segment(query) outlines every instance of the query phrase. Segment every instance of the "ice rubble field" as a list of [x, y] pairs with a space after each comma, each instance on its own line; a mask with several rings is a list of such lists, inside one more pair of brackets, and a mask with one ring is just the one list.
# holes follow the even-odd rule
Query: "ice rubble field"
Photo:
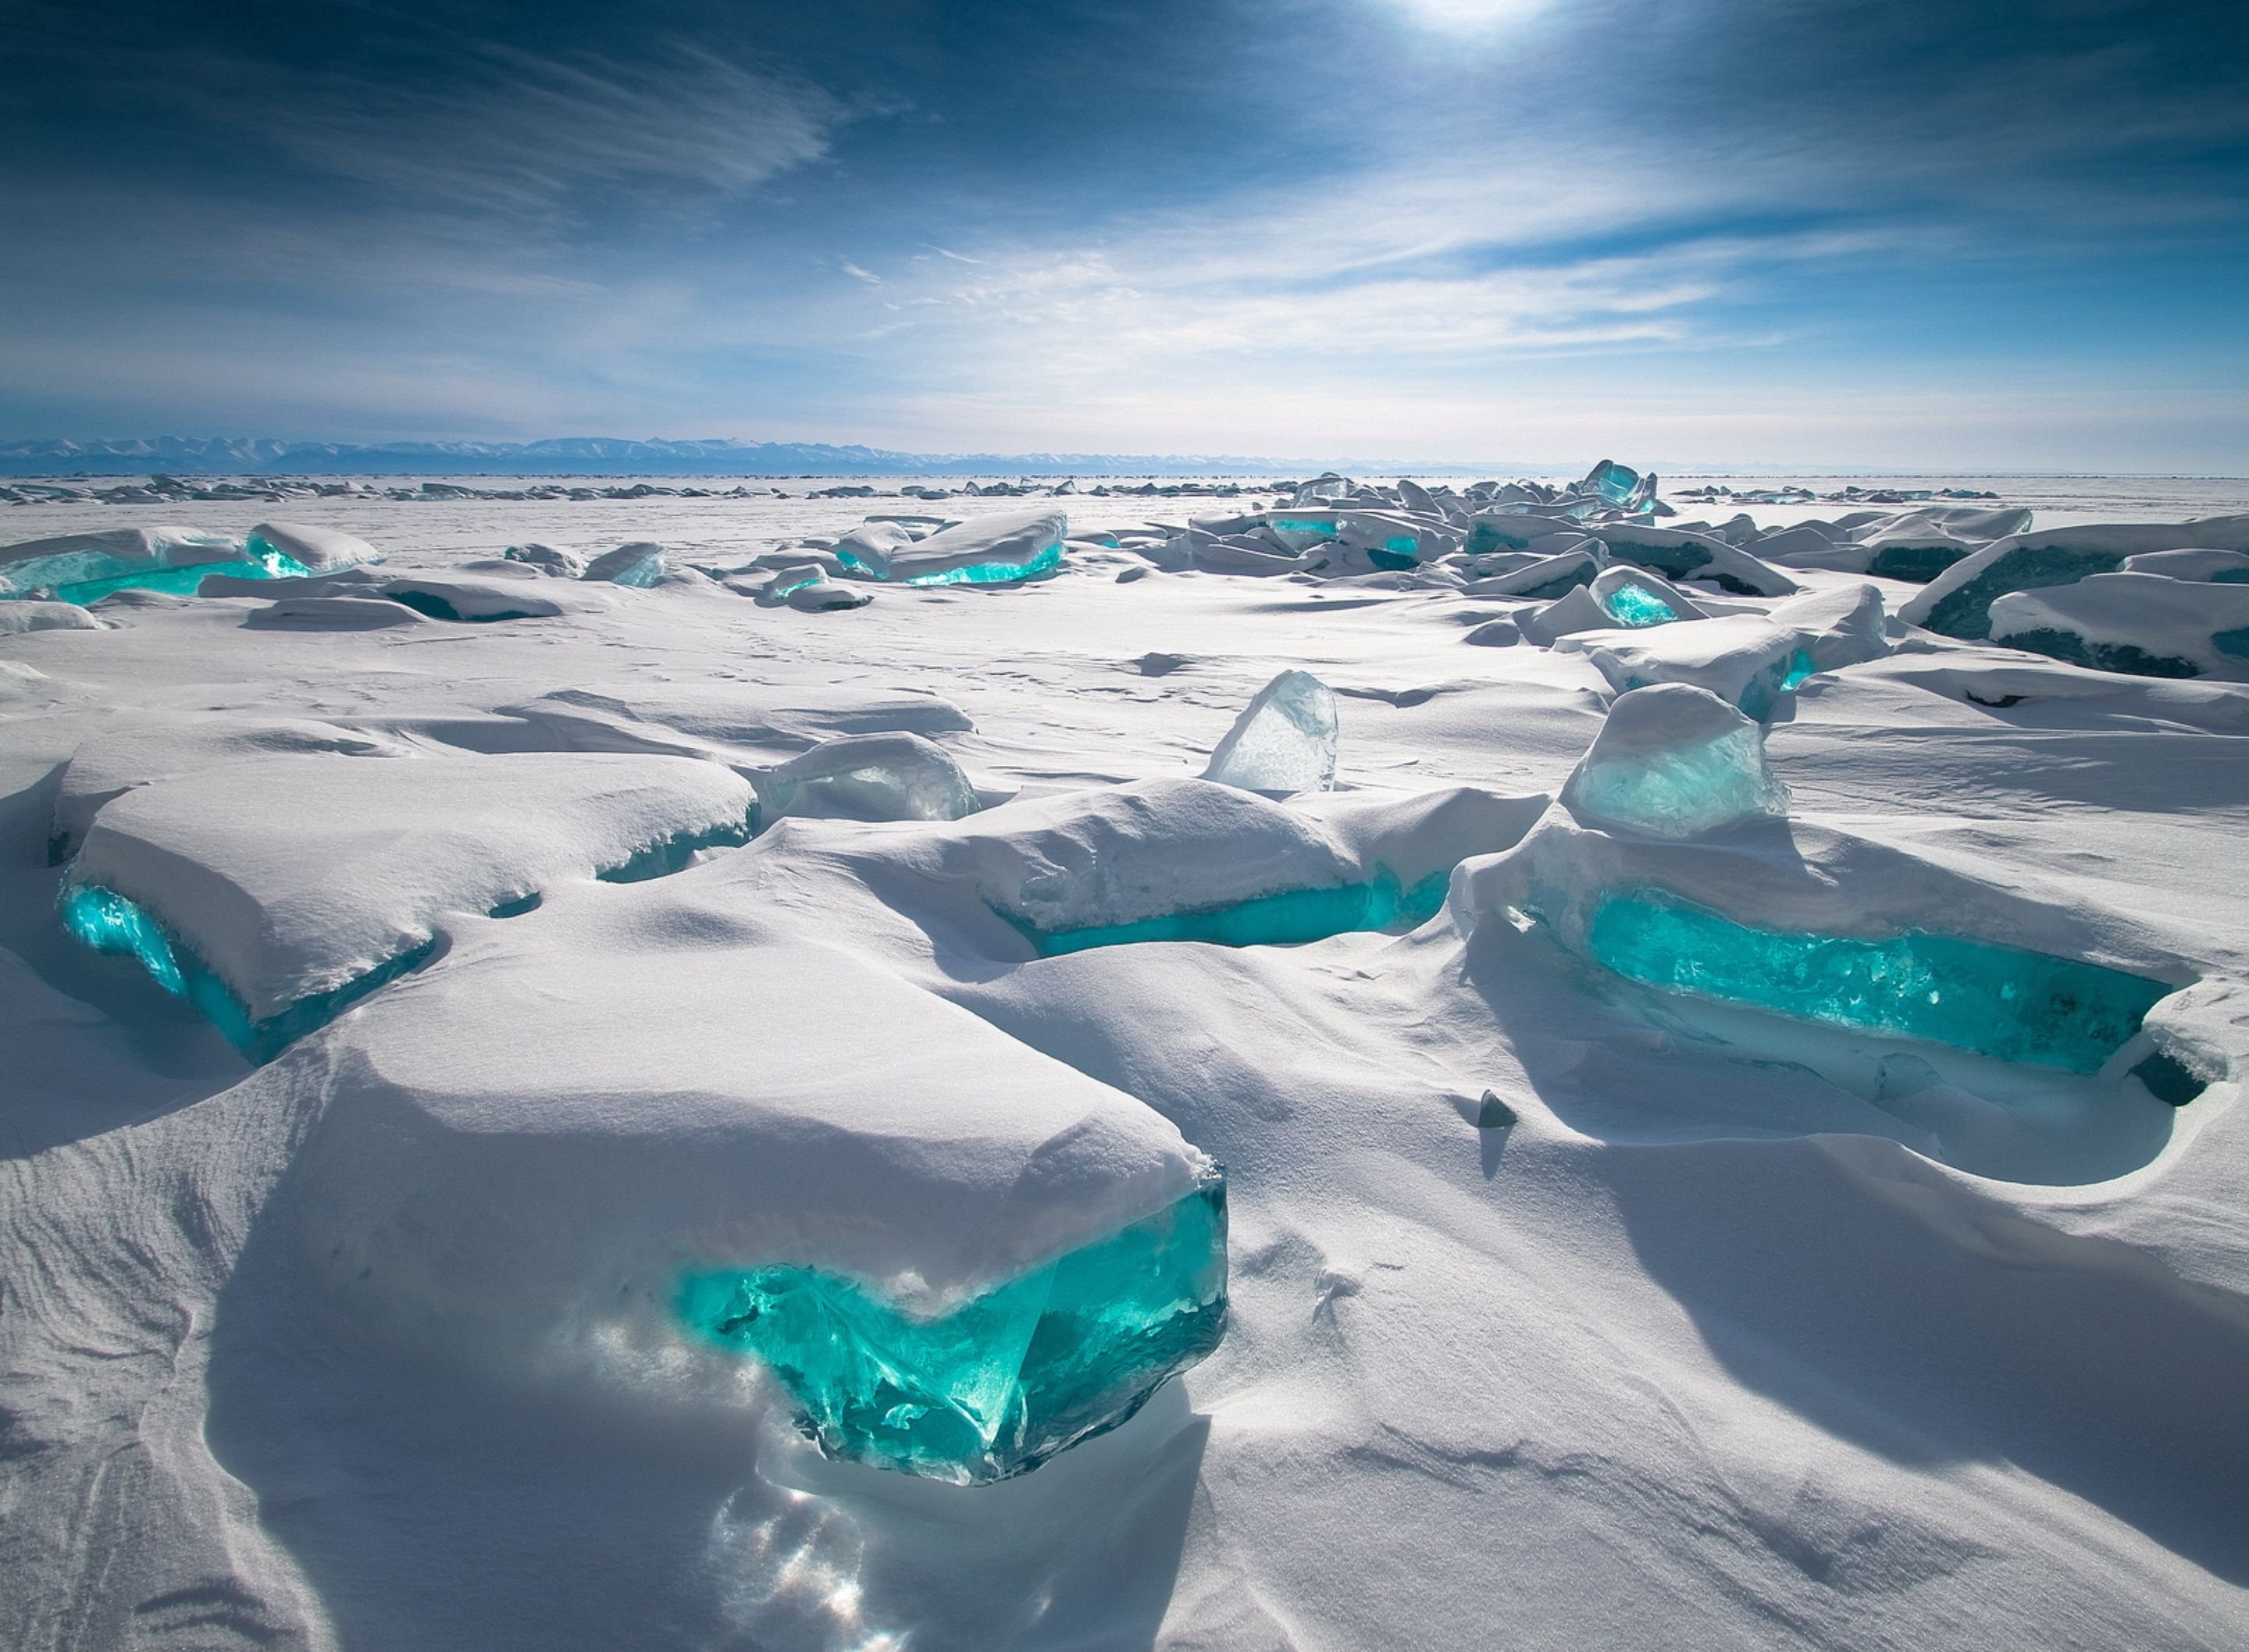
[[11, 1646], [485, 1648], [2237, 1647], [2249, 1633], [2249, 503], [2204, 484], [1861, 504], [1782, 491], [1655, 499], [1653, 480], [1615, 469], [1545, 489], [1327, 483], [1206, 497], [76, 500], [0, 511], [0, 1122], [6, 1145], [0, 1282], [0, 1632]]

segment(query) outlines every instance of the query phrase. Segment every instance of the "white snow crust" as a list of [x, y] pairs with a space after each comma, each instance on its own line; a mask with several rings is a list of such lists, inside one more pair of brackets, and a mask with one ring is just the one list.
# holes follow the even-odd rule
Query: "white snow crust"
[[[210, 579], [197, 597], [120, 593], [74, 624], [0, 632], [0, 1644], [43, 1648], [904, 1652], [1524, 1647], [1585, 1652], [2236, 1647], [2249, 1620], [2249, 688], [2210, 649], [2249, 529], [2224, 490], [2085, 484], [2062, 520], [2005, 500], [1770, 503], [1777, 490], [1615, 509], [1574, 485], [1324, 478], [1200, 497], [1021, 483], [863, 497], [242, 499], [192, 506], [229, 547], [276, 509], [384, 559], [299, 581]], [[1228, 1179], [1230, 1326], [1221, 1347], [1122, 1425], [1008, 1483], [960, 1488], [822, 1458], [760, 1367], [684, 1334], [671, 1305], [682, 1269], [794, 1262], [847, 1273], [913, 1313], [934, 1312], [1160, 1209], [1215, 1162]], [[2074, 1075], [1640, 987], [1590, 960], [1583, 929], [1600, 890], [1647, 884], [1768, 930], [1957, 936], [2136, 972], [2174, 990], [2099, 1072]], [[129, 895], [266, 1014], [428, 942], [429, 958], [254, 1068], [132, 963], [72, 943], [55, 904], [72, 880]], [[1041, 956], [1038, 937], [1373, 881], [1446, 890], [1434, 917], [1284, 947], [1145, 941]], [[1274, 797], [1198, 778], [1247, 704], [1285, 672], [1331, 695], [1336, 789]], [[1773, 780], [1670, 834], [1583, 810], [1584, 774], [1731, 741]], [[739, 820], [777, 776], [874, 774], [865, 789], [638, 883], [594, 875], [669, 836]], [[2105, 562], [1985, 604], [1995, 635], [1964, 640], [1918, 622], [2012, 550], [2078, 546]], [[2005, 643], [2025, 613], [2150, 650], [2199, 628], [2197, 678], [2093, 668]], [[134, 504], [10, 504], [17, 539], [110, 533], [157, 558]], [[1582, 584], [1616, 573], [1692, 607], [1673, 623], [1620, 628]], [[903, 585], [910, 572], [1027, 559], [1063, 536], [1053, 577], [1015, 586]], [[656, 588], [581, 583], [577, 551], [661, 544]], [[805, 572], [868, 605], [814, 611], [765, 591]], [[1743, 692], [1802, 653], [1814, 674], [1748, 718]], [[1884, 546], [1957, 564], [1924, 586], [1874, 572]], [[1675, 578], [1618, 553], [1631, 543], [1716, 550]], [[530, 620], [425, 619], [396, 600], [415, 593]], [[934, 780], [944, 808], [872, 806]]]

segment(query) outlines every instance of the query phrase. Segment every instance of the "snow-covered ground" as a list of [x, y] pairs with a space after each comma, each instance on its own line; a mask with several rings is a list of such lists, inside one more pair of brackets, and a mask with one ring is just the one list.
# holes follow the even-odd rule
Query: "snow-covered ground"
[[[1927, 588], [1774, 559], [1783, 596], [1654, 579], [1709, 617], [1524, 641], [1541, 601], [1474, 589], [1497, 565], [1236, 574], [1254, 547], [1131, 531], [1242, 511], [1248, 498], [383, 500], [7, 506], [6, 539], [175, 521], [237, 536], [272, 517], [364, 537], [395, 589], [567, 595], [529, 617], [460, 624], [382, 593], [114, 597], [100, 627], [0, 633], [0, 1633], [16, 1647], [1118, 1649], [2238, 1648], [2249, 1623], [2249, 682], [2127, 675], [1881, 622]], [[926, 1316], [1189, 1198], [1214, 1161], [1228, 1178], [1229, 1311], [1224, 1341], [1124, 1422], [997, 1484], [955, 1484], [822, 1456], [760, 1364], [683, 1330], [671, 1292], [683, 1267], [818, 1265]], [[2129, 1042], [2067, 1071], [1655, 990], [1599, 966], [1600, 894], [1655, 886], [1774, 932], [1949, 935], [2129, 973], [2168, 994]], [[1052, 579], [914, 588], [839, 577], [821, 547], [884, 511], [971, 518], [1064, 508], [1075, 542]], [[141, 901], [261, 1018], [404, 964], [261, 1067], [129, 961], [79, 946], [57, 917], [66, 884]], [[1067, 941], [1173, 913], [1384, 880], [1448, 889], [1441, 911], [1287, 946]], [[1195, 780], [1259, 689], [1291, 670], [1332, 689], [1338, 789], [1278, 800]], [[2211, 517], [2249, 509], [2245, 483], [1964, 480], [2053, 525]], [[708, 575], [641, 589], [464, 566], [531, 541], [592, 555], [643, 539]], [[1691, 822], [1636, 833], [1630, 812], [1705, 771], [1729, 776]], [[760, 588], [794, 558], [864, 606], [812, 612]], [[2153, 1053], [2204, 1088], [2175, 1107], [2131, 1072]], [[1640, 709], [1557, 805], [1623, 689]], [[1836, 517], [1829, 504], [1748, 507], [1764, 527]], [[685, 869], [622, 865], [676, 839]], [[854, 766], [801, 759], [871, 736]], [[754, 791], [762, 831], [727, 844]]]

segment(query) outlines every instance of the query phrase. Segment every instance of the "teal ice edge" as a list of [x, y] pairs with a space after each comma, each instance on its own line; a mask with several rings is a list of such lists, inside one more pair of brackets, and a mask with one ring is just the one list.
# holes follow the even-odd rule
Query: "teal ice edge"
[[1228, 1315], [1226, 1185], [1222, 1169], [1213, 1166], [1193, 1190], [1150, 1216], [1004, 1282], [943, 1314], [918, 1319], [902, 1313], [863, 1282], [810, 1267], [691, 1268], [678, 1279], [673, 1313], [691, 1336], [760, 1361], [790, 1395], [796, 1426], [829, 1457], [958, 1484], [986, 1483], [1027, 1473], [1076, 1443], [1125, 1423], [1164, 1382], [1206, 1358], [1222, 1340]]
[[2090, 1075], [2138, 1034], [2147, 1012], [2176, 988], [2158, 981], [2101, 965], [1965, 938], [1911, 929], [1884, 939], [1757, 930], [1656, 887], [1637, 885], [1608, 889], [1599, 895], [1585, 933], [1585, 950], [1601, 968], [1659, 990], [1732, 1003], [1855, 1030], [1941, 1043], [2009, 1061]]
[[7, 577], [16, 582], [14, 588], [0, 588], [0, 597], [32, 598], [45, 593], [47, 599], [86, 607], [120, 589], [143, 589], [175, 594], [194, 595], [205, 578], [219, 575], [246, 579], [318, 577], [320, 572], [279, 552], [269, 551], [248, 559], [149, 567], [62, 583], [48, 587], [24, 584], [12, 572]]
[[620, 864], [595, 871], [597, 880], [613, 883], [631, 883], [661, 878], [685, 869], [698, 853], [710, 848], [741, 847], [756, 836], [760, 825], [758, 806], [753, 801], [742, 819], [673, 835], [637, 851]]
[[1345, 933], [1419, 927], [1442, 908], [1449, 884], [1450, 867], [1431, 873], [1408, 888], [1386, 867], [1378, 867], [1372, 881], [1321, 888], [1296, 889], [1118, 923], [1060, 929], [1043, 929], [1018, 915], [993, 908], [1046, 957], [1107, 946], [1155, 942], [1198, 942], [1230, 946], [1303, 944]]
[[290, 1044], [334, 1020], [349, 1007], [391, 981], [420, 967], [435, 956], [438, 943], [435, 936], [382, 963], [332, 991], [297, 1000], [272, 1016], [258, 1020], [203, 959], [135, 901], [100, 885], [78, 884], [67, 886], [58, 898], [58, 914], [68, 934], [97, 952], [133, 956], [163, 991], [190, 1004], [204, 1016], [245, 1059], [258, 1065], [270, 1061]]
[[[1026, 562], [1014, 563], [998, 561], [967, 566], [908, 578], [898, 583], [917, 586], [958, 584], [1002, 584], [1037, 579], [1056, 572], [1063, 562], [1063, 545], [1058, 540]], [[840, 551], [836, 554], [842, 564], [881, 581], [888, 579], [849, 551]]]

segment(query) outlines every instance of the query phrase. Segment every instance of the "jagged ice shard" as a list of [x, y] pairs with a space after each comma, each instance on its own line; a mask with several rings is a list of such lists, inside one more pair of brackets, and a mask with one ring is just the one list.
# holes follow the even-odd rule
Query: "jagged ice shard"
[[1582, 821], [1666, 838], [1688, 838], [1743, 819], [1785, 814], [1789, 793], [1770, 771], [1760, 725], [1706, 689], [1685, 684], [1658, 684], [1627, 691], [1614, 702], [1596, 740], [1563, 788], [1562, 801]]
[[1338, 727], [1335, 697], [1327, 685], [1308, 673], [1292, 668], [1279, 675], [1258, 692], [1214, 751], [1202, 778], [1243, 790], [1276, 792], [1320, 792], [1333, 790], [1338, 765]]
[[1108, 1238], [1071, 1251], [933, 1319], [910, 1318], [849, 1278], [792, 1265], [691, 1273], [682, 1281], [677, 1309], [691, 1330], [764, 1362], [794, 1401], [798, 1424], [828, 1455], [964, 1484], [1024, 1474], [1069, 1446], [1126, 1422], [1162, 1382], [1207, 1357], [1223, 1336], [1227, 1310], [1225, 1180], [1214, 1167], [1194, 1191]]
[[1842, 1026], [1944, 1044], [2011, 1061], [2091, 1074], [2137, 1033], [2147, 1012], [2172, 990], [2160, 982], [2103, 966], [1968, 939], [1915, 931], [1881, 939], [1758, 930], [1653, 888], [1633, 888], [1605, 894], [1588, 926], [1587, 948], [1596, 962], [1616, 973], [1663, 990], [1729, 1001]]

